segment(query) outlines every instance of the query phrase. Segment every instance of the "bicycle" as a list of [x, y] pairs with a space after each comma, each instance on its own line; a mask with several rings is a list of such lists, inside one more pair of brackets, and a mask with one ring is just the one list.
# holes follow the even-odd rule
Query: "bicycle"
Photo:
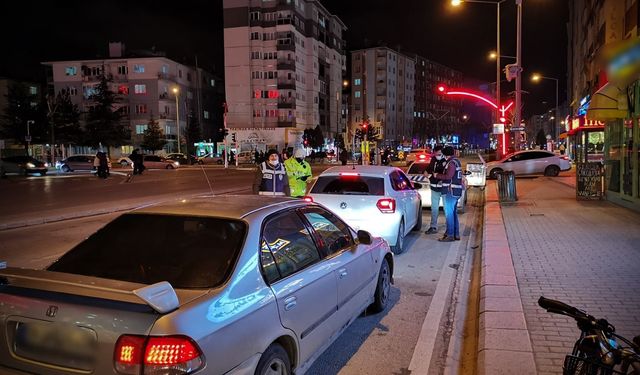
[[545, 298], [541, 296], [538, 301], [539, 306], [552, 313], [568, 316], [574, 318], [581, 332], [580, 337], [576, 342], [571, 353], [565, 357], [563, 368], [563, 375], [612, 375], [616, 374], [633, 375], [640, 375], [640, 336], [636, 336], [631, 341], [615, 333], [615, 327], [605, 319], [597, 319], [583, 311], [559, 301]]

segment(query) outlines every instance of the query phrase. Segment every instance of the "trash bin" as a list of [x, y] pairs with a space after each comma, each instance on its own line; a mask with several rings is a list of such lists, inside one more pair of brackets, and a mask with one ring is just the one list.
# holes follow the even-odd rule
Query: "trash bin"
[[510, 202], [517, 201], [515, 174], [513, 171], [503, 171], [497, 173], [497, 178], [499, 201], [502, 202]]

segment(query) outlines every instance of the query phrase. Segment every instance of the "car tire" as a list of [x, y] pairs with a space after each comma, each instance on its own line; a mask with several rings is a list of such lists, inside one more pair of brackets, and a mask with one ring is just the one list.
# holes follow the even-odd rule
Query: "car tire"
[[378, 278], [374, 295], [374, 302], [369, 306], [368, 310], [373, 313], [377, 313], [381, 312], [385, 310], [388, 304], [390, 294], [391, 286], [391, 273], [389, 264], [387, 260], [383, 259]]
[[560, 169], [558, 166], [554, 165], [549, 165], [551, 166], [547, 166], [544, 172], [544, 175], [547, 176], [555, 177], [559, 175], [560, 171]]
[[218, 165], [222, 165], [223, 163], [223, 161], [221, 160], [217, 160], [216, 163]]
[[129, 164], [126, 160], [122, 160], [121, 162], [120, 160], [120, 164], [123, 168], [128, 166]]
[[421, 230], [423, 222], [423, 216], [422, 207], [422, 203], [420, 203], [418, 212], [418, 216], [416, 224], [412, 229], [412, 231], [416, 232]]
[[291, 374], [291, 368], [289, 356], [285, 350], [281, 345], [274, 343], [269, 346], [262, 355], [257, 365], [255, 375], [263, 375], [280, 374], [287, 375]]
[[169, 164], [165, 167], [165, 169], [170, 170], [170, 169], [174, 169], [173, 165]]
[[405, 235], [404, 230], [404, 221], [405, 220], [401, 219], [398, 231], [396, 243], [395, 245], [391, 247], [392, 252], [397, 255], [401, 254], [404, 250], [404, 239]]
[[69, 166], [67, 165], [63, 165], [61, 168], [62, 171], [66, 173], [71, 172], [71, 170]]
[[40, 172], [39, 175], [41, 176], [45, 176], [47, 172], [46, 171], [44, 172]]
[[500, 168], [495, 168], [491, 170], [489, 174], [489, 177], [493, 179], [497, 179], [497, 174], [504, 171]]

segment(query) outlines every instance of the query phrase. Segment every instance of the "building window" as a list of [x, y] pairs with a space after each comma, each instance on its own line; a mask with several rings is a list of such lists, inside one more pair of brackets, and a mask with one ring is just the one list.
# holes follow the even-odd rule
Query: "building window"
[[215, 87], [215, 80], [213, 79], [210, 80], [210, 85], [211, 87]]
[[135, 94], [146, 94], [146, 84], [137, 84], [134, 86], [134, 90]]
[[357, 78], [359, 79], [355, 79], [354, 81], [354, 85], [361, 85], [361, 79]]
[[250, 38], [252, 40], [260, 40], [260, 33], [258, 32], [252, 32]]
[[209, 113], [210, 112], [205, 110], [203, 114], [204, 119], [208, 119], [210, 118]]
[[139, 125], [136, 125], [136, 134], [144, 134], [145, 130], [149, 127], [147, 126], [149, 125], [143, 124]]
[[250, 20], [252, 21], [256, 21], [260, 20], [260, 12], [250, 12]]
[[190, 83], [191, 79], [191, 73], [189, 72], [187, 72], [187, 81], [189, 81]]
[[168, 115], [170, 114], [170, 107], [166, 105], [164, 107], [164, 113]]
[[136, 104], [135, 107], [135, 113], [138, 114], [143, 114], [147, 113], [147, 105], [145, 104]]
[[135, 64], [134, 67], [134, 73], [143, 73], [145, 72], [145, 68], [144, 65], [140, 64]]
[[169, 71], [169, 69], [167, 65], [162, 65], [161, 70], [162, 73], [167, 74]]
[[30, 86], [29, 91], [31, 96], [32, 95], [37, 95], [37, 87], [35, 86]]
[[119, 65], [117, 69], [119, 75], [124, 75], [128, 73], [128, 67], [125, 65]]
[[65, 74], [68, 76], [73, 76], [77, 75], [77, 68], [74, 66], [70, 66], [72, 67], [66, 67], [65, 70]]
[[361, 92], [359, 91], [355, 91], [355, 95], [354, 93], [355, 98], [360, 98], [361, 96]]
[[76, 96], [78, 92], [77, 88], [75, 87], [68, 87], [67, 90], [69, 94], [69, 95]]
[[119, 85], [118, 88], [118, 94], [127, 95], [128, 95], [129, 91], [129, 87], [126, 85]]
[[182, 78], [182, 70], [178, 70], [178, 77], [181, 78]]

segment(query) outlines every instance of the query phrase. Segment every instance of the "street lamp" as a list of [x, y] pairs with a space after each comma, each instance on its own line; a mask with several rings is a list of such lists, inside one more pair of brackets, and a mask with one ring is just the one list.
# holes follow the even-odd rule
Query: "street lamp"
[[180, 136], [180, 129], [179, 108], [179, 91], [178, 87], [174, 87], [172, 90], [175, 96], [176, 102], [176, 115], [177, 135], [177, 147], [178, 153], [181, 153]]
[[[490, 51], [488, 55], [488, 58], [491, 60], [496, 60], [498, 56], [497, 52], [495, 51]], [[500, 55], [500, 58], [507, 58], [514, 59], [515, 61], [516, 57], [514, 56], [504, 55]]]
[[[538, 73], [535, 73], [531, 76], [531, 80], [536, 83], [538, 83], [542, 80], [544, 79], [551, 80], [555, 81], [555, 115], [554, 119], [559, 116], [558, 109], [558, 93], [559, 81], [557, 78], [547, 77], [542, 75]], [[556, 135], [556, 130], [555, 121], [554, 123], [552, 133], [553, 138], [555, 139]]]

